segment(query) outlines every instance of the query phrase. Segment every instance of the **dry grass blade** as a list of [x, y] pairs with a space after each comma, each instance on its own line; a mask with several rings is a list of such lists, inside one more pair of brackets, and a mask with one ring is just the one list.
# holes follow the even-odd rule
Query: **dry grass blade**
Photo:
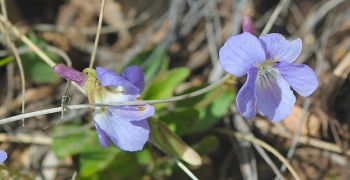
[[[6, 38], [7, 44], [15, 57], [16, 62], [17, 62], [19, 68], [21, 80], [22, 98], [22, 115], [25, 111], [25, 96], [26, 92], [25, 88], [26, 84], [23, 66], [21, 58], [18, 53], [17, 49], [14, 44], [11, 40], [10, 36], [5, 25], [1, 24], [0, 26], [1, 30], [2, 31]], [[7, 20], [7, 14], [6, 5], [4, 0], [2, 0], [0, 1], [1, 5], [2, 13], [3, 14], [5, 19]], [[24, 127], [24, 119], [22, 119], [22, 123]]]
[[262, 35], [264, 35], [268, 33], [271, 29], [278, 16], [281, 12], [284, 7], [285, 9], [285, 7], [289, 2], [289, 0], [280, 0], [280, 3], [279, 3], [270, 17], [261, 34]]
[[[233, 123], [238, 131], [242, 133], [248, 134], [252, 136], [254, 136], [251, 132], [249, 128], [244, 119], [240, 116], [235, 108], [230, 108], [234, 115]], [[279, 178], [283, 180], [284, 178], [276, 165], [267, 154], [263, 148], [256, 144], [253, 144], [253, 145], [256, 150], [265, 161], [270, 167], [276, 175]]]
[[99, 17], [97, 30], [95, 39], [94, 46], [91, 57], [90, 61], [89, 68], [93, 68], [94, 63], [96, 56], [96, 54], [98, 46], [100, 36], [101, 32], [102, 25], [103, 19], [103, 17], [106, 0], [102, 0], [101, 5], [101, 7]]
[[228, 135], [241, 140], [247, 141], [260, 146], [271, 153], [277, 158], [284, 164], [285, 164], [288, 169], [296, 180], [300, 180], [300, 178], [293, 167], [292, 166], [284, 156], [280, 154], [277, 150], [268, 144], [261, 140], [256, 138], [253, 136], [237, 132], [234, 132], [223, 129], [218, 129], [217, 132], [220, 133]]

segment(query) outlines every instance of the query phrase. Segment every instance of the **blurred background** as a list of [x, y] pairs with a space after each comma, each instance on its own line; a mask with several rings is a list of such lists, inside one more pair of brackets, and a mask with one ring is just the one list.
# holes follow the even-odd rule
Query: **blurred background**
[[[10, 154], [5, 164], [0, 166], [0, 179], [190, 179], [180, 166], [185, 165], [198, 179], [274, 179], [277, 173], [288, 179], [293, 178], [276, 156], [258, 146], [222, 133], [223, 129], [233, 133], [238, 132], [252, 135], [269, 144], [290, 161], [301, 179], [350, 179], [349, 141], [350, 137], [350, 0], [267, 0], [107, 0], [96, 61], [96, 65], [101, 66], [121, 72], [126, 66], [139, 65], [145, 70], [146, 88], [142, 95], [143, 99], [154, 99], [167, 98], [200, 89], [220, 79], [224, 74], [218, 59], [218, 50], [228, 37], [242, 32], [241, 23], [243, 15], [252, 17], [256, 34], [260, 34], [268, 22], [272, 22], [270, 32], [278, 32], [291, 39], [299, 37], [303, 40], [303, 52], [296, 62], [310, 65], [319, 77], [320, 84], [318, 90], [308, 98], [297, 97], [297, 103], [291, 115], [280, 123], [274, 123], [260, 116], [250, 121], [243, 120], [236, 110], [235, 95], [246, 80], [233, 77], [223, 85], [200, 96], [173, 103], [156, 105], [157, 113], [150, 121], [152, 125], [152, 138], [143, 151], [131, 153], [122, 151], [115, 147], [104, 149], [100, 147], [92, 122], [91, 109], [66, 111], [61, 119], [61, 113], [37, 116], [24, 120], [3, 124], [0, 128], [0, 148]], [[8, 21], [57, 63], [71, 61], [74, 68], [80, 70], [88, 67], [93, 46], [101, 4], [101, 0], [1, 0], [2, 12], [7, 11]], [[14, 57], [7, 44], [4, 32], [8, 33], [22, 60], [25, 78], [26, 97], [26, 113], [61, 106], [62, 97], [66, 91], [66, 81], [55, 75], [51, 68], [17, 36], [8, 29], [2, 28], [0, 36], [2, 45], [0, 52], [0, 115], [1, 119], [21, 114], [22, 93], [20, 72]], [[87, 98], [71, 85], [67, 93], [70, 98], [69, 104], [88, 103]], [[190, 149], [190, 156], [183, 156]]]

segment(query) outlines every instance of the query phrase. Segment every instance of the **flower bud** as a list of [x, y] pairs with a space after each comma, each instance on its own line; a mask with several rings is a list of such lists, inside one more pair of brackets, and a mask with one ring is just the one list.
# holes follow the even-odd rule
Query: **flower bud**
[[56, 73], [60, 76], [66, 79], [74, 82], [81, 86], [83, 86], [85, 82], [86, 78], [86, 76], [81, 72], [74, 69], [63, 64], [58, 64], [53, 67], [55, 73]]
[[250, 16], [243, 16], [242, 23], [243, 32], [248, 32], [252, 34], [254, 34], [254, 29], [253, 22]]

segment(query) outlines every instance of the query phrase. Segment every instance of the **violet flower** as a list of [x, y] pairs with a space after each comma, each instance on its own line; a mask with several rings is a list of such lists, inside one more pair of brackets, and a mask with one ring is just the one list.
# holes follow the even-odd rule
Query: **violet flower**
[[292, 41], [286, 40], [281, 34], [275, 33], [265, 35], [257, 37], [248, 32], [230, 37], [219, 51], [220, 62], [225, 71], [236, 76], [241, 77], [247, 74], [247, 81], [239, 91], [236, 99], [239, 112], [247, 119], [250, 119], [256, 115], [256, 109], [262, 115], [273, 121], [279, 121], [287, 117], [291, 112], [296, 100], [291, 87], [299, 94], [304, 97], [312, 94], [316, 89], [318, 85], [318, 80], [314, 72], [309, 66], [301, 64], [293, 64], [302, 51], [302, 41], [298, 38]]
[[[144, 105], [140, 106], [126, 106], [118, 107], [106, 106], [95, 110], [93, 116], [100, 143], [103, 147], [107, 147], [111, 145], [112, 142], [121, 149], [127, 151], [136, 151], [141, 150], [149, 138], [150, 127], [146, 118], [153, 116], [155, 111], [154, 107], [150, 105]], [[137, 66], [130, 67], [125, 70], [122, 75], [118, 75], [116, 72], [97, 66], [96, 71], [88, 68], [84, 70], [85, 74], [61, 64], [62, 65], [56, 65], [54, 69], [56, 73], [69, 80], [71, 80], [84, 87], [87, 93], [90, 103], [110, 103], [140, 100], [140, 94], [144, 87], [144, 75], [142, 69]]]
[[5, 151], [1, 150], [0, 151], [0, 164], [4, 163], [5, 161], [8, 157], [7, 153]]
[[[154, 107], [150, 105], [145, 105], [143, 106], [106, 107], [100, 110], [96, 110], [93, 115], [101, 146], [108, 147], [112, 141], [116, 145], [123, 150], [128, 151], [135, 151], [142, 150], [143, 146], [149, 140], [150, 127], [146, 118], [153, 116], [155, 111]], [[126, 69], [121, 76], [113, 71], [100, 67], [96, 67], [96, 75], [102, 86], [100, 93], [96, 92], [95, 101], [97, 103], [108, 103], [128, 101], [135, 101], [140, 99], [140, 94], [144, 87], [144, 75], [142, 69], [136, 66], [133, 66]]]

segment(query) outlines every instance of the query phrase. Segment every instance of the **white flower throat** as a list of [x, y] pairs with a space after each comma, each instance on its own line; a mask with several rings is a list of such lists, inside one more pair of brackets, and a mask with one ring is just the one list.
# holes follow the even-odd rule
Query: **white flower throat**
[[256, 81], [256, 86], [263, 88], [270, 88], [275, 82], [276, 81], [276, 77], [278, 77], [279, 73], [273, 66], [276, 63], [273, 61], [265, 61], [264, 63], [258, 66], [258, 71]]

